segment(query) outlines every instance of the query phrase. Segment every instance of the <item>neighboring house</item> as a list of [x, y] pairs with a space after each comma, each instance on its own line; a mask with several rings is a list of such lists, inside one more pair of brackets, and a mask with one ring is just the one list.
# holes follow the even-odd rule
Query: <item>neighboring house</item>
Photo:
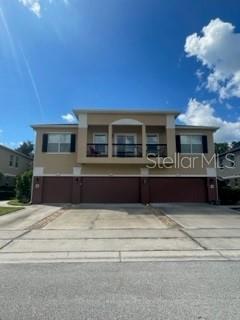
[[240, 187], [240, 147], [238, 147], [231, 150], [220, 155], [219, 156], [219, 161], [218, 176], [221, 180], [225, 180], [228, 185], [234, 187]]
[[[147, 111], [105, 110], [73, 110], [79, 123], [75, 124], [49, 124], [32, 126], [36, 133], [36, 144], [34, 162], [34, 174], [32, 203], [127, 203], [174, 202], [205, 202], [217, 200], [216, 183], [216, 171], [214, 163], [202, 164], [201, 156], [204, 155], [209, 161], [214, 153], [213, 132], [217, 129], [213, 127], [181, 126], [175, 124], [175, 120], [179, 113], [174, 111]], [[189, 158], [192, 162], [196, 157], [193, 169], [189, 167]], [[152, 168], [157, 160], [160, 166]]]
[[27, 170], [32, 168], [32, 159], [29, 157], [21, 153], [2, 145], [0, 145], [0, 171], [4, 176], [0, 181], [0, 186], [11, 186], [15, 184], [15, 177], [20, 174]]

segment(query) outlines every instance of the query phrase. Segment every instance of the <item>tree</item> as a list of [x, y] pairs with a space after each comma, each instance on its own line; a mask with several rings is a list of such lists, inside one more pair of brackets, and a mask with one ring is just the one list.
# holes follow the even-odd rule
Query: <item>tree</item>
[[231, 145], [232, 149], [234, 149], [240, 147], [240, 141], [233, 141]]
[[219, 154], [224, 153], [228, 151], [229, 151], [230, 148], [228, 143], [215, 143], [215, 153]]
[[33, 156], [33, 152], [34, 146], [32, 142], [28, 140], [29, 141], [25, 141], [21, 143], [19, 147], [15, 149], [15, 150], [24, 154], [31, 157]]
[[25, 171], [22, 175], [17, 176], [16, 185], [16, 196], [19, 201], [25, 203], [29, 202], [31, 198], [31, 194], [32, 176], [32, 170], [27, 170], [29, 171]]

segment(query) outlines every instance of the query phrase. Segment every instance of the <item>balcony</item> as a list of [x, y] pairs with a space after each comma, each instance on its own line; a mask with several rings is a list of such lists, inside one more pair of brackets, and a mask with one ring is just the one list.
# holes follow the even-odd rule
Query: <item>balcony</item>
[[108, 157], [108, 144], [94, 144], [90, 143], [92, 144], [87, 144], [87, 157]]
[[113, 152], [112, 156], [115, 157], [142, 157], [142, 145], [140, 144], [113, 144]]
[[[142, 144], [112, 144], [112, 157], [117, 158], [142, 158], [143, 156], [143, 148]], [[87, 157], [108, 157], [109, 154], [108, 149], [108, 144], [94, 144], [90, 143], [92, 144], [87, 144]], [[167, 145], [165, 144], [147, 144], [146, 147], [146, 154], [150, 157], [167, 157]]]
[[167, 144], [147, 144], [146, 152], [149, 158], [150, 157], [167, 157]]

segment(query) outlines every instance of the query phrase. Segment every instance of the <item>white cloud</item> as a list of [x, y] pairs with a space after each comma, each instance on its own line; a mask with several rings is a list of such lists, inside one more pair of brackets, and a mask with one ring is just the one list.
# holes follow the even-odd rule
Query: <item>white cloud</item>
[[75, 122], [75, 118], [71, 113], [67, 113], [67, 114], [61, 116], [61, 118], [69, 123], [71, 123]]
[[[38, 17], [40, 18], [41, 16], [41, 6], [42, 0], [17, 0], [31, 11]], [[69, 0], [62, 0], [62, 2], [66, 5], [70, 4], [69, 3]], [[52, 4], [54, 2], [53, 0], [49, 0], [49, 4]]]
[[188, 57], [196, 57], [209, 71], [207, 79], [206, 86], [210, 91], [219, 93], [220, 99], [226, 99], [232, 97], [240, 97], [240, 33], [235, 32], [235, 28], [231, 23], [225, 22], [218, 18], [217, 19], [211, 20], [209, 24], [203, 27], [201, 34], [194, 33], [186, 38], [185, 47], [185, 51]]
[[0, 145], [2, 145], [12, 149], [14, 149], [18, 147], [23, 143], [21, 142], [8, 142], [0, 141]]
[[211, 106], [209, 102], [200, 102], [195, 99], [189, 99], [188, 106], [186, 112], [178, 117], [179, 120], [184, 123], [190, 125], [215, 126], [221, 128], [215, 133], [215, 138], [217, 142], [230, 142], [235, 140], [239, 141], [240, 133], [240, 120], [234, 122], [226, 121], [219, 117], [215, 116], [215, 109]]
[[30, 10], [38, 17], [42, 16], [41, 15], [41, 9], [40, 0], [20, 0], [18, 1]]

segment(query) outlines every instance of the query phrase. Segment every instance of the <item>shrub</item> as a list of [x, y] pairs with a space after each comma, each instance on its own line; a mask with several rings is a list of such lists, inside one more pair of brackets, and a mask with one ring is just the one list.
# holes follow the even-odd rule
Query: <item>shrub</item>
[[0, 187], [0, 200], [8, 200], [15, 197], [15, 189], [13, 188], [2, 187], [1, 189]]
[[226, 185], [222, 183], [220, 183], [219, 186], [219, 197], [221, 201], [222, 204], [234, 204], [240, 201], [240, 188], [238, 187], [231, 187]]
[[31, 195], [32, 176], [32, 170], [28, 170], [30, 171], [27, 171], [17, 177], [16, 186], [16, 198], [21, 202], [26, 203], [30, 201]]

